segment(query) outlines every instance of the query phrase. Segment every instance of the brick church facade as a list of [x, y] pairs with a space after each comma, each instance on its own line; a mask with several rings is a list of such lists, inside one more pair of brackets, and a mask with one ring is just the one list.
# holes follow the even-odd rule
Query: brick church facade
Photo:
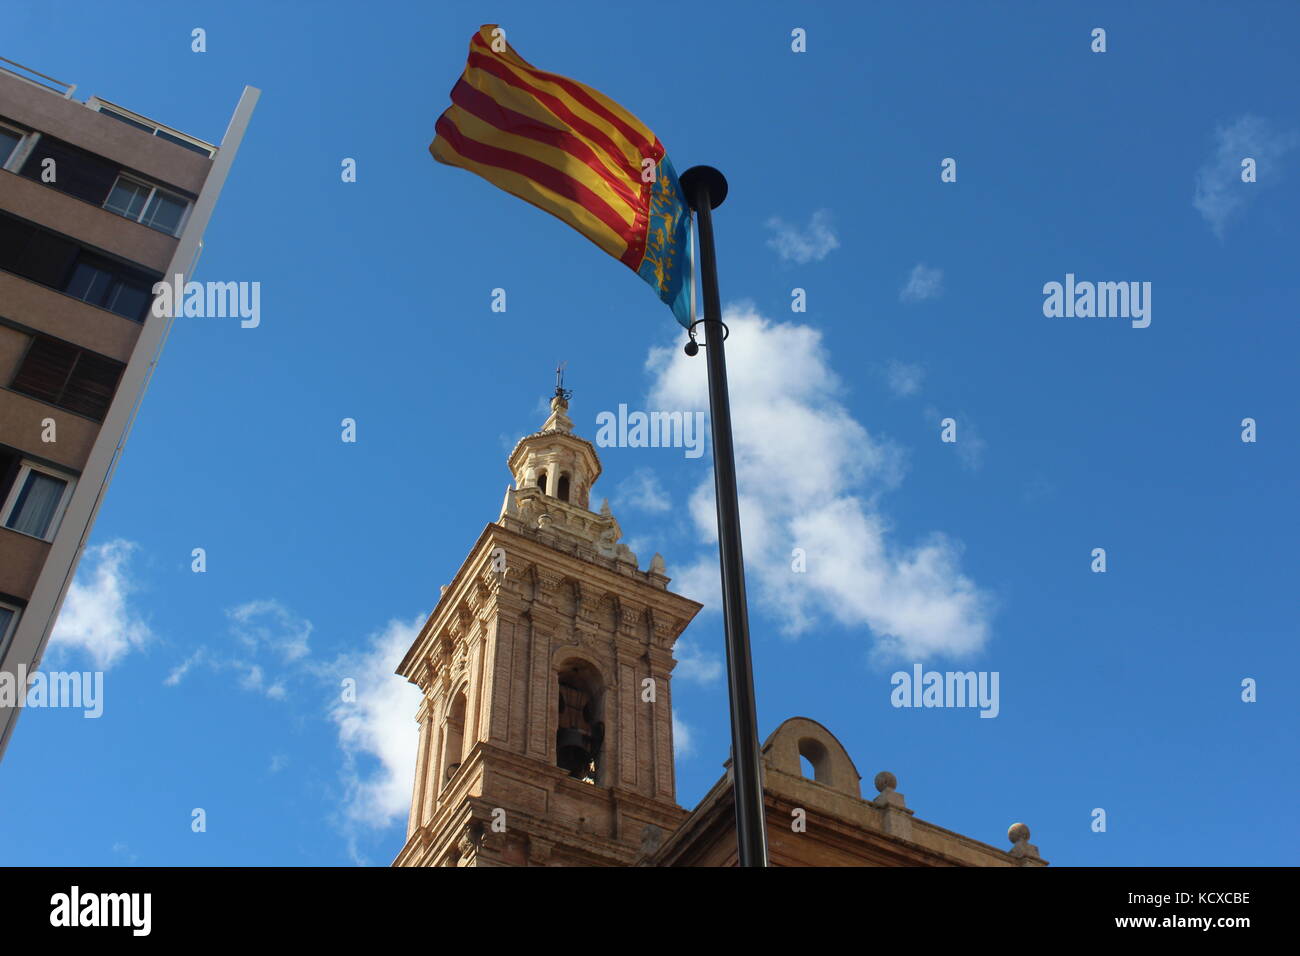
[[[486, 526], [397, 670], [421, 689], [418, 754], [406, 843], [394, 866], [735, 866], [734, 802], [728, 770], [692, 812], [676, 803], [671, 692], [674, 644], [702, 606], [669, 590], [664, 561], [657, 553], [642, 571], [607, 503], [591, 512], [589, 494], [602, 469], [594, 447], [572, 432], [566, 395], [558, 389], [543, 429], [520, 440], [507, 460], [513, 478], [497, 520]], [[914, 817], [891, 773], [875, 775], [876, 797], [864, 800], [855, 764], [835, 737], [814, 720], [795, 716], [776, 729], [762, 747], [770, 863], [780, 866], [1043, 866], [1023, 823], [1010, 828], [1011, 849], [999, 849]], [[811, 780], [803, 773], [801, 756], [814, 768]]]

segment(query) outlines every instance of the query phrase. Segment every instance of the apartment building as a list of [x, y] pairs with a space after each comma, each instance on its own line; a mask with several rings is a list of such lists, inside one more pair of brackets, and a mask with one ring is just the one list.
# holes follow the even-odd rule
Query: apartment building
[[[244, 89], [221, 144], [211, 144], [99, 97], [74, 99], [75, 87], [0, 57], [0, 678], [21, 687], [37, 668], [171, 319], [152, 315], [153, 285], [178, 274], [188, 281], [207, 225], [259, 94], [253, 87]], [[22, 706], [0, 706], [0, 758], [13, 732]]]

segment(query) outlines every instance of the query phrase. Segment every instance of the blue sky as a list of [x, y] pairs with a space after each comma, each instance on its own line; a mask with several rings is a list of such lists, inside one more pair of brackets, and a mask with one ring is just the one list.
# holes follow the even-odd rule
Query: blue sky
[[[865, 780], [890, 769], [919, 817], [1001, 847], [1018, 820], [1057, 865], [1295, 864], [1297, 857], [1296, 535], [1300, 521], [1296, 382], [1300, 152], [1300, 10], [1294, 4], [742, 4], [573, 5], [559, 18], [539, 4], [298, 4], [233, 1], [219, 4], [12, 4], [0, 54], [207, 140], [218, 141], [245, 82], [264, 93], [207, 235], [197, 278], [262, 283], [262, 323], [178, 318], [97, 525], [47, 667], [105, 669], [105, 716], [37, 709], [24, 714], [1, 769], [0, 847], [8, 864], [387, 864], [402, 846], [414, 748], [413, 690], [387, 675], [485, 524], [498, 516], [513, 440], [541, 425], [555, 362], [567, 359], [576, 431], [593, 438], [600, 410], [703, 407], [704, 361], [681, 356], [682, 331], [642, 282], [557, 221], [426, 153], [477, 26], [498, 21], [522, 57], [600, 88], [655, 129], [678, 169], [707, 162], [727, 173], [731, 196], [715, 216], [736, 413], [761, 733], [796, 714], [818, 719], [843, 741]], [[643, 566], [659, 550], [683, 592], [714, 602], [710, 463], [671, 449], [607, 448], [593, 499], [607, 496]], [[687, 629], [673, 698], [679, 724], [678, 801], [690, 808], [719, 776], [729, 742], [717, 604]], [[998, 672], [1001, 712], [891, 707], [891, 672], [925, 667]], [[1151, 321], [1044, 317], [1042, 286], [1070, 273], [1080, 280], [1151, 282]], [[362, 706], [339, 708], [338, 679], [360, 679]], [[1240, 182], [1241, 157], [1257, 158], [1258, 182]], [[208, 53], [190, 52], [192, 28], [206, 29]], [[194, 547], [207, 549], [207, 573], [190, 572]], [[357, 420], [357, 443], [340, 441], [342, 418]], [[341, 182], [343, 158], [357, 159], [358, 182]], [[1107, 30], [1107, 52], [1090, 51], [1092, 28]], [[492, 289], [507, 289], [507, 312], [490, 311]], [[791, 29], [807, 30], [807, 52], [791, 52]], [[957, 182], [940, 182], [945, 157], [957, 159]], [[1240, 700], [1244, 678], [1258, 681], [1258, 702]], [[957, 422], [957, 442], [940, 441], [940, 420]], [[806, 289], [807, 312], [791, 312], [793, 288]], [[794, 547], [806, 550], [807, 572], [790, 571]], [[1091, 571], [1093, 548], [1106, 549], [1107, 572]], [[1245, 417], [1257, 420], [1257, 442], [1240, 440]], [[194, 807], [206, 810], [207, 832], [191, 832]]]

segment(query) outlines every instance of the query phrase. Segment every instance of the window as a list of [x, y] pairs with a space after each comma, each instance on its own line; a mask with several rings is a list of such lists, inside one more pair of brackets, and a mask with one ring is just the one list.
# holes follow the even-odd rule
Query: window
[[41, 284], [62, 289], [79, 250], [76, 243], [40, 229], [27, 221], [7, 216], [0, 216], [0, 268]]
[[20, 469], [22, 458], [21, 452], [0, 444], [0, 503], [6, 500]]
[[205, 156], [211, 157], [214, 153], [211, 148], [160, 127], [144, 121], [143, 118], [135, 118], [97, 103], [98, 112], [157, 137], [168, 141], [187, 149]]
[[0, 214], [0, 269], [66, 293], [96, 306], [107, 309], [133, 321], [142, 322], [153, 298], [152, 289], [157, 276], [87, 251], [77, 243], [18, 218]]
[[138, 220], [149, 197], [150, 190], [147, 186], [132, 181], [123, 177], [119, 177], [105, 203], [105, 208], [131, 219]]
[[562, 473], [558, 482], [557, 493], [557, 497], [562, 501], [569, 502], [570, 482], [570, 478], [568, 473]]
[[14, 605], [7, 603], [0, 603], [0, 664], [4, 659], [13, 633], [16, 629], [16, 624], [19, 614], [19, 609]]
[[122, 364], [95, 353], [49, 337], [36, 335], [10, 385], [13, 390], [101, 422], [107, 411], [124, 368]]
[[119, 176], [104, 204], [106, 209], [172, 236], [178, 235], [182, 221], [189, 205], [185, 199], [154, 186], [123, 176]]
[[152, 283], [142, 277], [128, 273], [107, 260], [83, 253], [79, 256], [70, 280], [64, 290], [67, 294], [135, 321], [141, 321], [152, 298]]
[[[37, 142], [23, 165], [20, 175], [96, 205], [102, 205], [120, 171], [117, 165], [102, 157], [48, 136], [42, 136]], [[45, 182], [42, 175], [49, 166], [47, 160], [53, 160], [54, 181]]]
[[179, 234], [182, 220], [189, 204], [180, 198], [156, 189], [141, 221], [144, 224], [174, 237]]
[[8, 126], [0, 125], [0, 169], [4, 169], [24, 138], [24, 134], [17, 130]]
[[24, 461], [17, 479], [0, 514], [0, 523], [12, 530], [48, 541], [53, 538], [73, 484], [71, 478], [29, 461]]

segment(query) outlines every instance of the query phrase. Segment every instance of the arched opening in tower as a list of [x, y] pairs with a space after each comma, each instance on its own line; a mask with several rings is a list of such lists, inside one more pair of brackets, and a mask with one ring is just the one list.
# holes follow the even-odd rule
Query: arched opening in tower
[[449, 782], [460, 768], [463, 758], [464, 725], [466, 710], [466, 698], [463, 692], [457, 694], [449, 711], [446, 726], [443, 766], [444, 770], [443, 785]]
[[595, 668], [585, 662], [575, 660], [562, 665], [558, 677], [556, 763], [573, 778], [592, 784], [600, 784], [603, 764], [603, 744], [605, 728], [603, 720], [603, 682]]

